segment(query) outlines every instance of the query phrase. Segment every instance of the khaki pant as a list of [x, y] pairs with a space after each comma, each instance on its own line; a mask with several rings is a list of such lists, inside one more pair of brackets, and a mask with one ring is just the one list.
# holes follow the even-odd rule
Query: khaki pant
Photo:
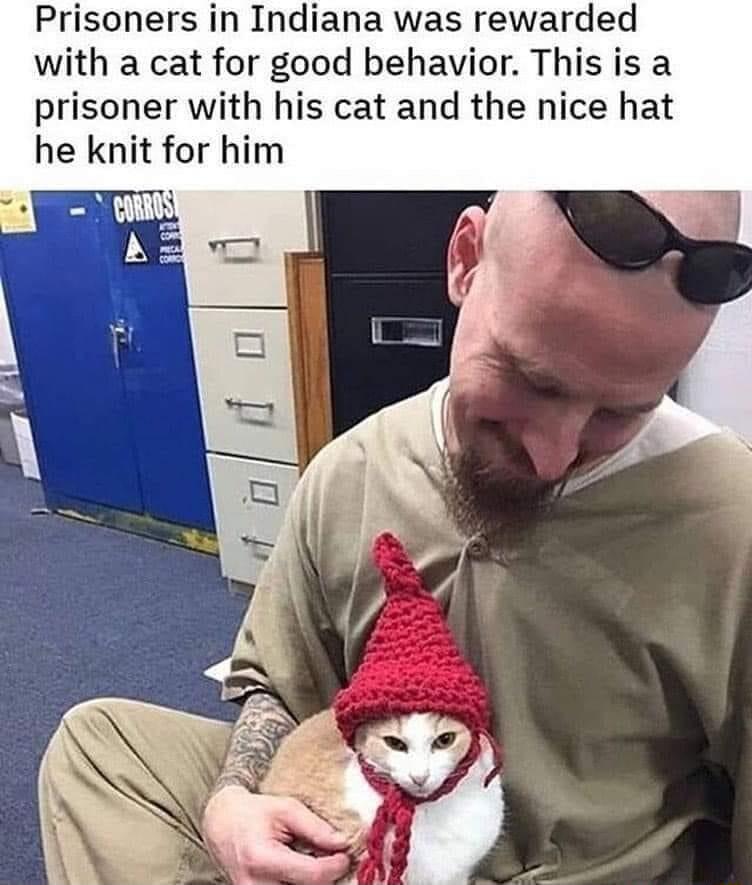
[[39, 798], [42, 840], [49, 885], [163, 885], [194, 885], [224, 881], [204, 850], [199, 829], [200, 813], [222, 765], [232, 725], [129, 700], [106, 699], [86, 702], [66, 713], [44, 756], [39, 776]]

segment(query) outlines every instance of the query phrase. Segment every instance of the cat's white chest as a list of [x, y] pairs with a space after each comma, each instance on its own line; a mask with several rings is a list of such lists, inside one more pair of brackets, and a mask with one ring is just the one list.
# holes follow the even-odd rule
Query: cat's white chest
[[[504, 800], [498, 776], [485, 788], [482, 783], [494, 764], [492, 753], [486, 748], [471, 769], [449, 794], [439, 799], [419, 804], [416, 808], [411, 831], [410, 849], [404, 885], [466, 885], [473, 870], [494, 844], [502, 828], [504, 816]], [[383, 799], [366, 780], [354, 756], [345, 772], [345, 804], [358, 813], [366, 825], [370, 826]], [[386, 838], [387, 853], [391, 846], [391, 838]], [[358, 880], [353, 876], [349, 881], [354, 884]]]

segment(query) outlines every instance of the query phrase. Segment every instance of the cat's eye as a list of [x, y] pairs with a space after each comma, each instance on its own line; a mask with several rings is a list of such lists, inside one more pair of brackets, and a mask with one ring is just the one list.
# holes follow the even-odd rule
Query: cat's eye
[[456, 733], [452, 732], [445, 732], [437, 737], [433, 742], [433, 747], [436, 749], [446, 749], [453, 745], [456, 738]]
[[390, 749], [401, 752], [407, 752], [407, 746], [405, 742], [393, 736], [387, 735], [382, 738], [386, 744]]

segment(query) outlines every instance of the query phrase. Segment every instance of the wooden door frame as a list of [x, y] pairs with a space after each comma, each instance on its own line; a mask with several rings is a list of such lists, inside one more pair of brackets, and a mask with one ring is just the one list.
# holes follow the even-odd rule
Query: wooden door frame
[[291, 361], [296, 420], [296, 429], [299, 465], [301, 473], [319, 449], [333, 438], [333, 429], [325, 268], [323, 254], [316, 252], [286, 252], [285, 257], [285, 270], [287, 294]]

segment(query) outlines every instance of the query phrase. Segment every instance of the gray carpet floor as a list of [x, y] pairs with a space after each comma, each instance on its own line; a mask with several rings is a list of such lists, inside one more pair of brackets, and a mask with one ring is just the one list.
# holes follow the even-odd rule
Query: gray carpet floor
[[97, 696], [127, 696], [231, 721], [238, 708], [219, 702], [218, 685], [202, 675], [203, 668], [228, 655], [248, 600], [228, 592], [215, 558], [151, 540], [52, 515], [32, 515], [31, 509], [44, 506], [39, 484], [23, 478], [18, 468], [0, 463], [0, 712], [0, 885], [42, 885], [44, 877], [38, 833], [36, 789], [37, 765], [62, 713], [77, 702]]

